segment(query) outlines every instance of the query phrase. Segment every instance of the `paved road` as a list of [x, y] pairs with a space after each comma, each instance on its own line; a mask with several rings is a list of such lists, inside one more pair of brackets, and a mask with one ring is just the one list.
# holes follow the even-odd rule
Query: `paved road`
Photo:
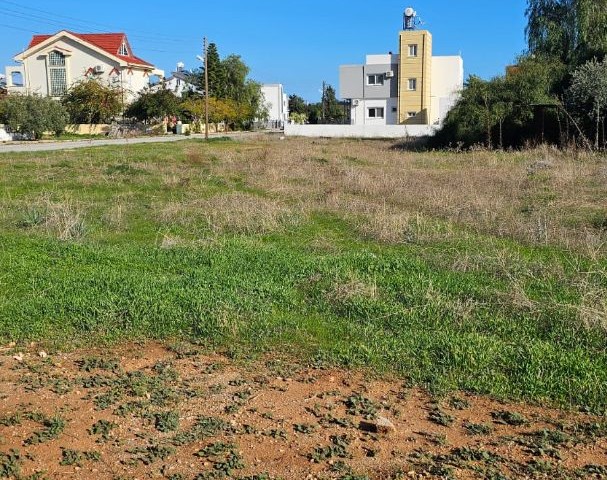
[[[189, 139], [203, 139], [205, 135], [195, 134], [190, 136], [174, 135], [170, 135], [154, 137], [146, 137], [115, 139], [93, 139], [87, 140], [65, 141], [24, 142], [0, 144], [0, 153], [19, 152], [28, 152], [49, 151], [75, 149], [112, 145], [129, 145], [147, 143], [160, 143], [181, 141]], [[264, 134], [257, 132], [233, 132], [231, 133], [223, 133], [209, 136], [210, 138], [219, 137], [224, 137], [237, 138]]]

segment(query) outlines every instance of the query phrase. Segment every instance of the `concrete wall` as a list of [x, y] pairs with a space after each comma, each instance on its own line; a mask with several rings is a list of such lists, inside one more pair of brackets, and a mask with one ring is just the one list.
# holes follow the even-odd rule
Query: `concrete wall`
[[432, 126], [420, 125], [317, 125], [303, 125], [289, 124], [285, 126], [285, 136], [294, 136], [318, 138], [396, 138], [419, 137], [430, 136], [434, 134], [435, 130]]

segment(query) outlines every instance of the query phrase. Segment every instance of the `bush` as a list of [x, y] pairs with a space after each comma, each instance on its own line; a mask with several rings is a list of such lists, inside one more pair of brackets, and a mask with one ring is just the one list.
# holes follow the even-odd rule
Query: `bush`
[[4, 123], [12, 132], [19, 133], [30, 137], [34, 139], [40, 139], [45, 132], [52, 132], [59, 136], [64, 130], [69, 118], [68, 113], [62, 105], [51, 98], [29, 95], [11, 95], [3, 99], [0, 104], [0, 123]]
[[94, 79], [88, 79], [73, 85], [61, 101], [62, 105], [66, 108], [72, 123], [79, 124], [84, 124], [107, 123], [116, 115], [120, 114], [122, 109], [122, 90], [104, 85]]

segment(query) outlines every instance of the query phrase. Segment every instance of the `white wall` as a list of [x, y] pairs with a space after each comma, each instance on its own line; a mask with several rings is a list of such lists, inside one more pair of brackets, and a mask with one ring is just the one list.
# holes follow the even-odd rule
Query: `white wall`
[[464, 73], [463, 60], [461, 56], [437, 56], [432, 58], [431, 108], [430, 117], [432, 124], [441, 123], [444, 119], [449, 110], [453, 107], [459, 96], [459, 92], [463, 89], [464, 77]]
[[318, 138], [400, 138], [429, 136], [434, 134], [435, 130], [433, 127], [425, 125], [317, 125], [303, 125], [287, 124], [285, 127], [285, 135]]
[[[390, 98], [388, 99], [358, 99], [354, 100], [351, 109], [351, 125], [394, 125], [398, 124], [398, 112], [392, 110], [398, 108], [398, 98]], [[372, 118], [368, 117], [368, 108], [380, 107], [384, 109], [384, 118]], [[357, 101], [359, 105], [354, 105]]]

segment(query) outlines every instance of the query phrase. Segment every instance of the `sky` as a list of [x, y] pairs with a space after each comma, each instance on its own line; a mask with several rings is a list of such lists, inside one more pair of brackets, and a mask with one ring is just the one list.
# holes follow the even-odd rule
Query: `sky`
[[201, 55], [204, 36], [216, 44], [222, 57], [231, 54], [238, 54], [251, 69], [250, 78], [263, 83], [283, 83], [288, 94], [298, 94], [311, 103], [320, 99], [323, 80], [338, 90], [339, 66], [343, 64], [363, 64], [366, 55], [398, 51], [398, 34], [402, 27], [402, 14], [406, 7], [413, 6], [424, 23], [420, 28], [432, 31], [434, 55], [463, 55], [466, 76], [474, 74], [486, 79], [501, 74], [525, 49], [525, 14], [526, 0], [363, 0], [308, 0], [297, 2], [290, 0], [254, 0], [144, 1], [106, 0], [99, 2], [76, 0], [57, 1], [41, 0], [0, 0], [0, 73], [5, 65], [12, 65], [14, 55], [24, 50], [33, 34], [52, 33], [65, 29], [80, 33], [125, 32], [136, 55], [164, 70], [168, 77], [178, 62], [184, 62], [187, 69], [199, 67], [200, 63], [196, 56]]

